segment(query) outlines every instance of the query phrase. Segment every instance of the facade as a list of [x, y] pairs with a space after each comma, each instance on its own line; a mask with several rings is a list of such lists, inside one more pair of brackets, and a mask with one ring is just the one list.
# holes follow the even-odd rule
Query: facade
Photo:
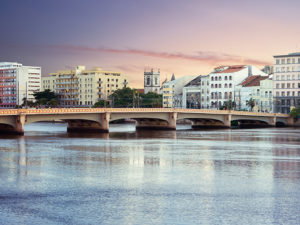
[[182, 95], [183, 87], [192, 80], [196, 78], [196, 76], [184, 76], [174, 80], [170, 81], [163, 84], [163, 90], [162, 88], [163, 94], [163, 107], [166, 108], [182, 108], [183, 104], [182, 106], [183, 97]]
[[289, 113], [293, 107], [300, 108], [300, 52], [297, 53], [292, 53], [285, 55], [278, 55], [274, 56], [274, 64], [273, 87], [273, 91], [274, 103], [273, 101], [275, 112], [284, 113]]
[[25, 98], [29, 101], [35, 101], [33, 94], [36, 92], [40, 91], [41, 87], [41, 67], [25, 66], [19, 63], [11, 62], [2, 62], [0, 65], [0, 108], [14, 108], [19, 105], [23, 104], [23, 99]]
[[103, 69], [98, 67], [90, 70], [86, 70], [85, 66], [77, 66], [75, 70], [70, 70], [60, 71], [51, 74], [47, 77], [42, 77], [42, 90], [49, 89], [53, 91], [58, 94], [61, 106], [69, 107], [78, 106], [84, 106], [88, 107], [94, 105], [97, 101], [102, 100], [107, 100], [110, 95], [117, 89], [121, 89], [128, 86], [128, 79], [119, 72], [110, 71], [102, 70]]
[[183, 87], [182, 102], [182, 108], [199, 108], [197, 109], [204, 108], [209, 108], [209, 80], [207, 75], [200, 75]]
[[159, 70], [156, 72], [152, 71], [154, 70], [152, 69], [149, 71], [144, 70], [144, 90], [145, 94], [150, 93], [148, 92], [153, 92], [159, 94], [160, 94], [160, 70]]
[[247, 105], [247, 102], [251, 99], [253, 99], [255, 104], [253, 108], [253, 111], [258, 112], [271, 112], [272, 108], [272, 94], [272, 80], [271, 78], [270, 80], [268, 76], [252, 75], [254, 76], [247, 77], [245, 80], [235, 87], [234, 101], [236, 104], [236, 109], [239, 110], [243, 110], [250, 111], [251, 107]]
[[210, 108], [217, 109], [221, 107], [226, 101], [234, 101], [235, 97], [235, 87], [248, 77], [252, 76], [253, 74], [258, 75], [266, 76], [266, 74], [257, 68], [251, 65], [238, 65], [236, 66], [222, 66], [215, 68], [213, 72], [209, 74], [210, 90]]

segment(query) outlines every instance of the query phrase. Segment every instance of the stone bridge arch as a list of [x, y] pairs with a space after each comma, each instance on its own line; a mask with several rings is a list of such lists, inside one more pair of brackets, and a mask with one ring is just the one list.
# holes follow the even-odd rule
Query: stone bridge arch
[[131, 112], [125, 114], [116, 112], [117, 113], [111, 113], [110, 121], [113, 121], [123, 119], [132, 119], [137, 121], [136, 128], [137, 129], [169, 129], [174, 130], [176, 129], [176, 125], [177, 113], [171, 112], [141, 112], [137, 113]]
[[191, 121], [192, 123], [192, 128], [229, 128], [230, 126], [230, 117], [226, 114], [215, 114], [201, 113], [203, 114], [197, 113], [180, 113], [177, 118], [178, 120], [187, 119]]

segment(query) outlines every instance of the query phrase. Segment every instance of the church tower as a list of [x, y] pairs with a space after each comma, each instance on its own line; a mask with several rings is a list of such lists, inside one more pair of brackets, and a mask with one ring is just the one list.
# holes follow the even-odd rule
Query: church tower
[[152, 71], [154, 70], [152, 69], [149, 71], [144, 70], [144, 93], [146, 94], [150, 92], [153, 92], [159, 94], [160, 92], [160, 72], [159, 68], [157, 72]]

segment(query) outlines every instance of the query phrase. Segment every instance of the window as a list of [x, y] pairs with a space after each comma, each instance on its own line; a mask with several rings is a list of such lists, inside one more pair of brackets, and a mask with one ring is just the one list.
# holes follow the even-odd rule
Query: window
[[215, 78], [215, 81], [219, 80], [218, 79], [217, 75]]
[[150, 85], [150, 77], [147, 77], [147, 85]]
[[211, 80], [212, 81], [214, 81], [214, 77], [212, 75]]
[[230, 82], [229, 87], [230, 88], [232, 88], [232, 84]]
[[276, 92], [276, 96], [278, 97], [279, 96], [279, 92]]
[[219, 86], [220, 89], [222, 87], [220, 83]]
[[285, 67], [282, 67], [281, 70], [281, 72], [285, 72]]
[[281, 64], [285, 64], [285, 59], [281, 59]]
[[283, 98], [281, 101], [281, 105], [285, 105], [285, 100]]
[[287, 83], [287, 88], [290, 88], [290, 83]]
[[229, 80], [232, 80], [232, 76], [229, 76]]
[[228, 88], [228, 84], [225, 84], [225, 88]]
[[211, 88], [214, 88], [214, 86], [215, 85], [211, 84]]
[[276, 78], [276, 80], [280, 80], [279, 75], [277, 75]]
[[290, 64], [290, 59], [287, 59], [287, 64]]
[[276, 64], [280, 64], [280, 60], [278, 59], [276, 59]]
[[293, 58], [292, 61], [293, 64], [295, 64], [295, 58]]
[[219, 92], [219, 99], [222, 99], [222, 94], [223, 93]]
[[295, 80], [295, 75], [292, 75], [292, 80]]
[[219, 77], [219, 81], [221, 81], [222, 80], [220, 75]]
[[287, 96], [290, 96], [290, 91], [287, 91]]
[[292, 88], [295, 88], [295, 83], [292, 83]]
[[285, 88], [285, 84], [283, 82], [281, 85], [281, 88]]
[[227, 76], [225, 76], [225, 80], [227, 80]]
[[216, 89], [218, 87], [216, 83], [215, 86]]
[[281, 96], [285, 96], [285, 92], [283, 90], [281, 93]]
[[287, 80], [290, 80], [290, 75], [287, 75]]

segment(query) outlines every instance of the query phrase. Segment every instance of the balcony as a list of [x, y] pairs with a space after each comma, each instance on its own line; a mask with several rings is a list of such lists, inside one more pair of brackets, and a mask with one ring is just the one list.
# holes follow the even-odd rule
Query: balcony
[[103, 87], [99, 86], [98, 85], [97, 89], [103, 89]]
[[97, 81], [98, 84], [102, 84], [104, 82], [102, 81]]

